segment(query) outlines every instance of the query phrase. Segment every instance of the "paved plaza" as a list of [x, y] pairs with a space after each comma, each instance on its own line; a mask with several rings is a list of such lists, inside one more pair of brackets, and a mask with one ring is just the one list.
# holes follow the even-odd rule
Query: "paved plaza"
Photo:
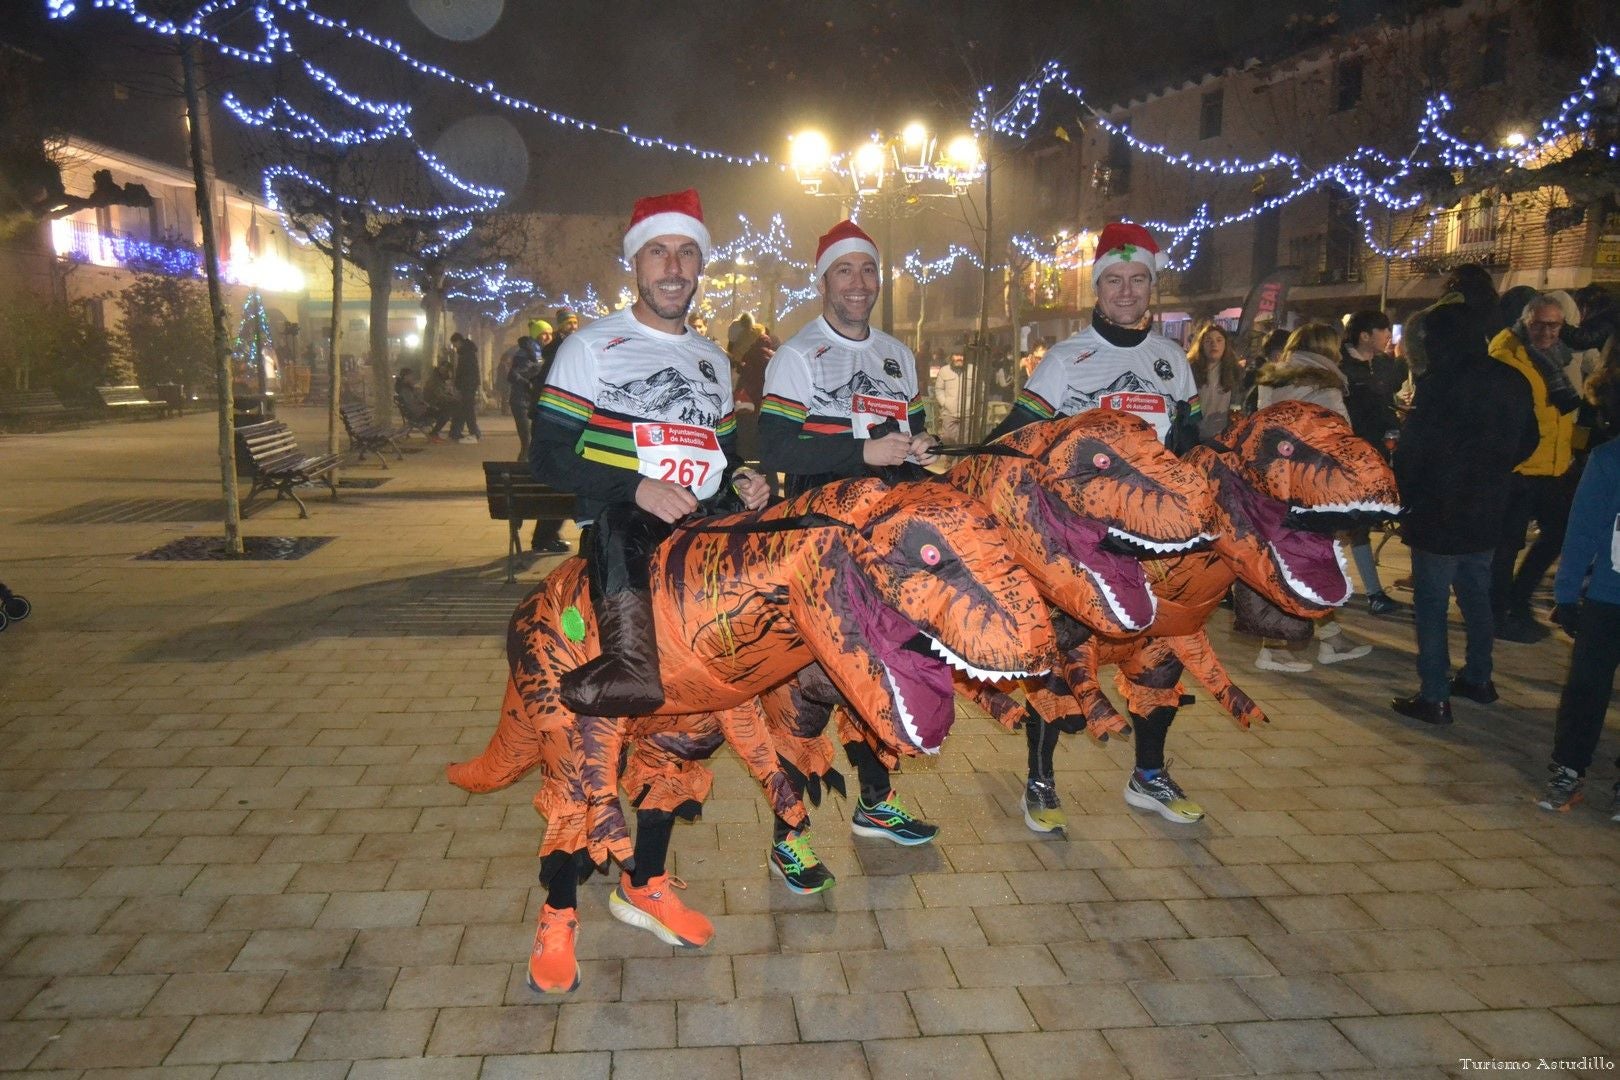
[[[1238, 731], [1200, 690], [1169, 736], [1174, 775], [1210, 813], [1199, 826], [1176, 826], [1123, 805], [1130, 746], [1065, 739], [1056, 776], [1071, 822], [1066, 840], [1031, 834], [1019, 813], [1025, 743], [967, 708], [939, 757], [906, 765], [898, 790], [943, 831], [936, 845], [910, 850], [850, 836], [846, 800], [813, 811], [815, 848], [839, 878], [831, 892], [796, 898], [766, 870], [771, 820], [755, 785], [724, 750], [702, 821], [676, 828], [673, 869], [718, 929], [709, 948], [678, 951], [609, 917], [604, 878], [581, 889], [583, 986], [560, 1004], [526, 989], [524, 967], [539, 906], [534, 776], [497, 795], [471, 796], [444, 781], [443, 765], [478, 751], [491, 731], [504, 682], [504, 622], [516, 602], [557, 560], [542, 560], [505, 585], [505, 524], [488, 520], [479, 462], [516, 453], [510, 423], [490, 416], [483, 445], [436, 445], [343, 473], [385, 484], [306, 495], [311, 517], [262, 497], [245, 523], [247, 534], [334, 538], [299, 562], [236, 564], [137, 562], [132, 556], [180, 537], [218, 532], [215, 421], [206, 415], [0, 437], [0, 579], [35, 603], [33, 618], [0, 634], [0, 1072], [31, 1077], [297, 1078], [916, 1077], [1447, 1076], [1506, 1062], [1586, 1058], [1588, 1067], [1536, 1075], [1614, 1075], [1620, 1055], [1620, 825], [1608, 820], [1616, 736], [1604, 738], [1587, 805], [1560, 817], [1536, 809], [1568, 640], [1497, 645], [1499, 704], [1456, 703], [1456, 725], [1431, 731], [1394, 716], [1387, 700], [1416, 689], [1410, 622], [1346, 613], [1348, 633], [1378, 646], [1369, 659], [1290, 677], [1259, 672], [1220, 612], [1214, 635], [1234, 673], [1274, 719], [1264, 731]], [[284, 410], [307, 449], [325, 442], [323, 411]], [[1405, 573], [1405, 549], [1392, 543], [1382, 556], [1390, 579]]]

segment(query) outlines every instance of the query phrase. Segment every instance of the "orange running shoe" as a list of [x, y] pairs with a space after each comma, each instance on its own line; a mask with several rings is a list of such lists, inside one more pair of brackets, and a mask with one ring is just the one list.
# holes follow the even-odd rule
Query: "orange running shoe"
[[611, 895], [609, 903], [611, 914], [622, 922], [648, 930], [670, 945], [689, 948], [700, 948], [712, 938], [714, 931], [712, 923], [702, 914], [685, 906], [674, 893], [674, 889], [685, 889], [685, 882], [666, 873], [650, 879], [646, 886], [638, 888], [632, 885], [630, 874], [621, 875], [621, 882]]
[[540, 916], [534, 945], [529, 959], [527, 981], [531, 989], [543, 993], [566, 993], [577, 989], [580, 983], [580, 970], [574, 954], [578, 923], [576, 907], [558, 910], [544, 904]]

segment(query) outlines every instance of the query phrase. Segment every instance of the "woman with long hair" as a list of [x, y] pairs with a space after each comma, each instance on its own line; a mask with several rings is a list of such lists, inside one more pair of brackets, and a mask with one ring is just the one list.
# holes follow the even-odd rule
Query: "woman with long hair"
[[1192, 338], [1186, 354], [1197, 384], [1201, 408], [1200, 437], [1204, 442], [1218, 437], [1231, 423], [1233, 412], [1242, 408], [1242, 376], [1236, 350], [1228, 333], [1216, 323], [1210, 322], [1200, 327]]

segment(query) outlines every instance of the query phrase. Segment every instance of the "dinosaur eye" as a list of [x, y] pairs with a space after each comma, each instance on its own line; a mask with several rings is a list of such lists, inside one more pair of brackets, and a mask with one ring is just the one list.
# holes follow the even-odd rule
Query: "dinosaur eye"
[[1286, 440], [1278, 442], [1277, 451], [1280, 456], [1287, 458], [1293, 456], [1294, 450], [1294, 444], [1289, 441]]
[[1096, 469], [1101, 470], [1105, 470], [1109, 468], [1111, 464], [1111, 459], [1107, 454], [1099, 453], [1093, 457], [1093, 464]]
[[929, 544], [925, 544], [920, 549], [919, 554], [922, 561], [929, 566], [937, 566], [940, 562], [942, 557], [940, 551], [935, 545]]

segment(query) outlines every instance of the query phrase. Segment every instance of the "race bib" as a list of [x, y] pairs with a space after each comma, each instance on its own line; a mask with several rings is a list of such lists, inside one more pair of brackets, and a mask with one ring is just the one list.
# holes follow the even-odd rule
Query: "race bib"
[[1170, 428], [1167, 400], [1161, 395], [1137, 392], [1119, 392], [1103, 395], [1098, 402], [1098, 407], [1133, 413], [1152, 425], [1161, 441], [1165, 440]]
[[854, 394], [851, 401], [851, 423], [853, 436], [859, 439], [869, 438], [870, 428], [889, 419], [896, 421], [902, 433], [910, 434], [908, 404], [905, 400], [859, 394]]
[[727, 463], [714, 432], [708, 428], [684, 424], [647, 422], [632, 424], [640, 475], [677, 484], [690, 489], [698, 499], [706, 499], [717, 492]]

